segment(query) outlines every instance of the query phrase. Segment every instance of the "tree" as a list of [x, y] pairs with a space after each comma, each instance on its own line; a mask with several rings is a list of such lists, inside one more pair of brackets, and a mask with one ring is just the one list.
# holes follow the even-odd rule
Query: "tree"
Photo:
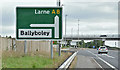
[[12, 38], [10, 35], [8, 38]]
[[70, 45], [70, 42], [73, 40], [67, 40], [67, 45]]

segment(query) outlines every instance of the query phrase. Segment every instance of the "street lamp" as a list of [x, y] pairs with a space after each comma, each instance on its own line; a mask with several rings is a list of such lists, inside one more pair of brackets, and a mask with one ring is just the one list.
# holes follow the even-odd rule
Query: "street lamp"
[[78, 18], [78, 41], [79, 39], [79, 22], [80, 20]]
[[65, 18], [65, 48], [66, 46], [66, 27], [67, 17], [68, 15], [66, 13]]
[[73, 28], [71, 28], [71, 39], [72, 41], [73, 33]]

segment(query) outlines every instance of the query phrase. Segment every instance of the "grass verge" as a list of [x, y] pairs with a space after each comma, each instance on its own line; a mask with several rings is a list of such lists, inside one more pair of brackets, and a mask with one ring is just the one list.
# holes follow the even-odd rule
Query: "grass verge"
[[77, 57], [76, 55], [71, 64], [72, 65], [70, 65], [68, 70], [74, 70], [75, 67], [77, 62]]
[[26, 56], [22, 57], [11, 57], [4, 59], [3, 60], [3, 68], [42, 68], [43, 66], [43, 68], [48, 65], [52, 64], [52, 60], [50, 58], [46, 58], [39, 56]]
[[14, 53], [12, 53], [12, 56], [7, 57], [9, 56], [3, 56], [2, 61], [2, 68], [56, 68], [66, 59], [72, 54], [70, 53], [66, 53], [62, 52], [61, 55], [61, 57], [60, 57], [57, 55], [59, 54], [54, 52], [54, 57], [52, 60], [50, 57], [46, 56], [42, 55], [44, 56], [35, 55], [29, 56], [31, 55], [26, 55], [22, 56], [24, 55], [17, 57], [19, 56], [14, 56]]

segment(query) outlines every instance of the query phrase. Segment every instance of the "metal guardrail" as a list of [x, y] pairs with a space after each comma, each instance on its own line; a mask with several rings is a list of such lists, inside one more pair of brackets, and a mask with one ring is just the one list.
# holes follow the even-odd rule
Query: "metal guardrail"
[[66, 70], [69, 66], [75, 57], [78, 52], [78, 51], [74, 53], [62, 64], [57, 70]]

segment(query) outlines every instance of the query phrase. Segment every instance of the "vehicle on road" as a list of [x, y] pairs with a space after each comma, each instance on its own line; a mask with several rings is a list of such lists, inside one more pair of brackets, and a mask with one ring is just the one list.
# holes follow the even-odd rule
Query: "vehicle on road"
[[106, 53], [107, 55], [108, 51], [108, 50], [106, 46], [100, 46], [98, 49], [98, 54], [102, 53]]

